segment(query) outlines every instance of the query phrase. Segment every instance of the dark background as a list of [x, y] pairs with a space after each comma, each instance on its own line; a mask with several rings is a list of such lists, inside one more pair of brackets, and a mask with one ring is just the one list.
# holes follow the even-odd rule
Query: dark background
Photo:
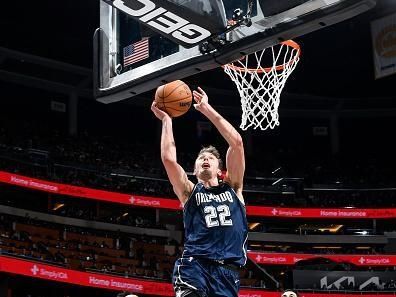
[[[395, 82], [393, 77], [384, 78], [377, 81], [374, 80], [371, 37], [370, 32], [370, 21], [384, 15], [392, 14], [396, 9], [396, 5], [390, 0], [379, 0], [376, 8], [354, 18], [296, 39], [301, 44], [303, 53], [302, 60], [288, 84], [287, 91], [293, 93], [340, 97], [349, 97], [392, 96], [391, 86]], [[63, 1], [10, 1], [3, 5], [0, 19], [1, 29], [1, 35], [0, 46], [88, 68], [92, 68], [92, 38], [94, 30], [99, 26], [99, 2], [94, 0], [86, 1], [67, 0]], [[212, 79], [204, 79], [209, 76], [205, 74], [198, 77], [206, 84], [215, 86]]]

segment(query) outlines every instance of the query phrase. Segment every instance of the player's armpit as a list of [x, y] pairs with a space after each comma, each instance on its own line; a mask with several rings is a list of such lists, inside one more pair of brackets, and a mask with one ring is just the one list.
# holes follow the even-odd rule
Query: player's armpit
[[184, 205], [187, 201], [190, 196], [194, 186], [192, 182], [188, 179], [187, 175], [185, 174], [184, 182], [184, 186], [183, 190], [179, 195], [179, 190], [174, 187], [173, 188], [173, 189], [175, 193], [183, 204]]
[[241, 201], [244, 205], [245, 204], [243, 195], [242, 193], [243, 189], [243, 185], [242, 183], [232, 182], [233, 181], [229, 178], [229, 174], [226, 174], [225, 179], [224, 177], [224, 182], [230, 185], [231, 187], [235, 192], [237, 196]]

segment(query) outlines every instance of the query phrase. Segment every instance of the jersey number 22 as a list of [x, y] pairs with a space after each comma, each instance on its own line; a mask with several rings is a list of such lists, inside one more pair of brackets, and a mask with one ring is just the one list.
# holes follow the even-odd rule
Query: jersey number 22
[[228, 206], [223, 204], [216, 207], [212, 206], [207, 206], [204, 208], [206, 225], [209, 228], [217, 226], [232, 226], [232, 219], [229, 217], [231, 216], [229, 207]]

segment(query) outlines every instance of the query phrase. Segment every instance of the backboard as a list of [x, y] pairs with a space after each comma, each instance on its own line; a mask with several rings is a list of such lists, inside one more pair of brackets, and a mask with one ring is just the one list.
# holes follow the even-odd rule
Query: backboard
[[[164, 83], [183, 78], [218, 67], [261, 49], [277, 44], [282, 41], [297, 37], [342, 21], [364, 12], [375, 6], [376, 0], [203, 0], [100, 0], [100, 27], [96, 31], [94, 37], [94, 67], [95, 97], [100, 102], [109, 103], [127, 99], [155, 88]], [[230, 28], [230, 23], [235, 24]], [[247, 5], [251, 1], [251, 6]]]

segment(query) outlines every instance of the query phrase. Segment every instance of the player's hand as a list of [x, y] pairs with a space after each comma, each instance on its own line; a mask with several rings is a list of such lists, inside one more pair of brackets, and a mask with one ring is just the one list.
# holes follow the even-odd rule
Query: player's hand
[[199, 111], [202, 112], [203, 112], [206, 110], [209, 103], [208, 102], [208, 97], [204, 90], [199, 87], [198, 86], [198, 91], [194, 90], [193, 93], [193, 97], [196, 104], [194, 104], [194, 108]]
[[168, 114], [157, 107], [157, 104], [154, 100], [151, 106], [151, 109], [155, 116], [160, 120], [166, 119], [167, 118], [171, 119], [171, 118]]

